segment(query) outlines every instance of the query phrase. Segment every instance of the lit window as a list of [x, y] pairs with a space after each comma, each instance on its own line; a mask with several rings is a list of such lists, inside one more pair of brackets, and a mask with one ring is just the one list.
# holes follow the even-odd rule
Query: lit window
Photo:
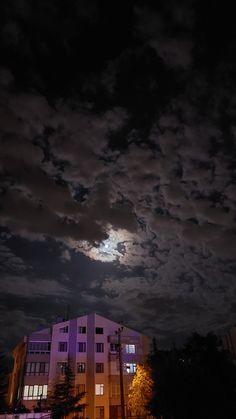
[[61, 375], [65, 375], [67, 367], [67, 362], [58, 362], [57, 365], [57, 373], [59, 373]]
[[104, 384], [95, 384], [95, 394], [98, 395], [103, 395], [104, 393]]
[[102, 343], [96, 343], [96, 352], [100, 353], [104, 352], [104, 344]]
[[58, 342], [58, 351], [61, 352], [67, 352], [67, 342]]
[[86, 327], [84, 326], [79, 326], [78, 329], [78, 333], [81, 334], [86, 334]]
[[136, 363], [126, 363], [125, 365], [124, 363], [125, 370], [127, 373], [132, 374], [136, 373]]
[[126, 344], [126, 353], [131, 353], [129, 354], [133, 353], [132, 354], [136, 353], [136, 348], [134, 344]]
[[25, 400], [35, 400], [46, 399], [47, 397], [47, 385], [26, 385], [25, 387], [24, 385], [23, 398]]
[[68, 333], [68, 326], [65, 326], [59, 329], [59, 333]]
[[78, 364], [77, 362], [77, 373], [85, 373], [85, 369], [86, 369], [85, 365], [87, 365], [83, 362], [79, 362]]
[[100, 327], [96, 327], [95, 329], [95, 333], [98, 334], [103, 334], [103, 328]]
[[95, 409], [95, 419], [104, 419], [105, 415], [104, 414], [104, 406], [97, 406]]
[[102, 363], [96, 363], [96, 373], [103, 373], [104, 371], [104, 364]]
[[78, 342], [78, 349], [77, 347], [78, 351], [79, 352], [86, 352], [86, 342]]

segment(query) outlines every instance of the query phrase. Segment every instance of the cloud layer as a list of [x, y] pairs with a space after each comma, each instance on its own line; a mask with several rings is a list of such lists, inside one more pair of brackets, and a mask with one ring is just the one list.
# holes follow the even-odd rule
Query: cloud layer
[[[235, 215], [236, 203], [235, 170], [236, 146], [235, 130], [236, 105], [232, 76], [234, 65], [231, 51], [235, 34], [231, 25], [219, 40], [218, 23], [226, 21], [228, 17], [218, 9], [208, 28], [205, 23], [203, 6], [194, 1], [181, 3], [178, 7], [170, 1], [151, 6], [138, 1], [130, 2], [125, 14], [122, 6], [100, 10], [97, 2], [72, 2], [66, 13], [62, 6], [45, 2], [34, 8], [29, 1], [20, 2], [13, 0], [6, 6], [2, 6], [5, 22], [1, 31], [1, 39], [3, 63], [0, 72], [1, 98], [0, 102], [1, 240], [1, 288], [0, 311], [9, 323], [17, 312], [19, 320], [7, 345], [12, 344], [38, 322], [49, 322], [71, 306], [71, 317], [94, 310], [151, 335], [156, 335], [163, 344], [174, 339], [181, 339], [196, 328], [200, 332], [225, 330], [235, 322], [235, 265], [236, 243]], [[218, 49], [213, 48], [212, 33], [217, 35]], [[106, 42], [107, 32], [114, 47], [109, 49]], [[122, 31], [118, 30], [120, 16], [124, 18]], [[42, 15], [47, 17], [41, 27]], [[54, 22], [52, 37], [51, 32], [52, 17]]]

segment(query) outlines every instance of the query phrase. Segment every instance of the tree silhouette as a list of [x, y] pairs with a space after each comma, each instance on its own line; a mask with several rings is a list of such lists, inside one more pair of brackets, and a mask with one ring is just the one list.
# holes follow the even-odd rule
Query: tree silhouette
[[74, 375], [71, 368], [69, 362], [65, 369], [65, 373], [58, 382], [55, 382], [53, 389], [49, 396], [48, 401], [48, 406], [52, 413], [52, 419], [60, 419], [66, 416], [70, 413], [80, 412], [84, 409], [85, 405], [79, 403], [83, 397], [84, 397], [85, 393], [75, 394]]
[[8, 377], [9, 371], [8, 371], [6, 358], [2, 351], [1, 353], [0, 351], [0, 412], [4, 412], [6, 410], [7, 406], [6, 401], [6, 397], [8, 381]]
[[155, 350], [150, 357], [150, 362], [154, 384], [153, 395], [150, 405], [151, 411], [155, 418], [170, 419], [210, 419], [208, 418], [221, 419], [223, 418], [232, 419], [236, 418], [236, 368], [228, 353], [221, 348], [219, 340], [215, 335], [209, 334], [205, 337], [195, 333], [188, 340], [185, 346], [181, 349], [173, 349], [169, 351], [161, 351]]

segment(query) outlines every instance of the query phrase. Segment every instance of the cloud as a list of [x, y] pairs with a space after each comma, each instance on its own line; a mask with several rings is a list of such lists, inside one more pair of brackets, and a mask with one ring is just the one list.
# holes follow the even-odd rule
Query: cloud
[[[169, 67], [177, 67], [188, 68], [192, 63], [192, 50], [194, 45], [191, 36], [191, 31], [193, 23], [191, 8], [190, 10], [186, 4], [184, 7], [179, 5], [178, 6], [172, 5], [166, 3], [162, 9], [152, 10], [146, 6], [135, 6], [135, 13], [137, 17], [136, 31], [136, 35], [142, 39], [142, 38], [155, 50], [157, 54], [165, 63]], [[177, 30], [173, 33], [173, 27]]]
[[0, 288], [1, 294], [7, 296], [8, 294], [15, 296], [29, 298], [42, 298], [46, 296], [53, 295], [56, 297], [60, 296], [62, 297], [70, 293], [69, 289], [64, 286], [60, 284], [54, 279], [43, 279], [38, 278], [34, 279], [28, 277], [10, 276], [4, 276], [1, 280]]

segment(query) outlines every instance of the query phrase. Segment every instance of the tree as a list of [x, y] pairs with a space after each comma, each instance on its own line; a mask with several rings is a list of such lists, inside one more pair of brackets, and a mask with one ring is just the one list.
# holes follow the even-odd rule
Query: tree
[[49, 397], [48, 402], [48, 406], [52, 412], [52, 419], [59, 419], [64, 417], [71, 413], [79, 412], [83, 410], [86, 404], [79, 404], [80, 400], [84, 397], [85, 393], [75, 394], [74, 375], [71, 368], [69, 362], [65, 369], [65, 373], [58, 382], [55, 382], [53, 389]]
[[0, 412], [4, 412], [5, 411], [7, 407], [6, 402], [6, 397], [8, 381], [8, 375], [9, 373], [7, 365], [7, 361], [5, 356], [1, 351], [0, 353]]
[[229, 354], [221, 348], [219, 340], [215, 335], [209, 334], [205, 337], [195, 333], [188, 340], [185, 346], [181, 349], [173, 349], [169, 351], [154, 351], [150, 358], [150, 363], [152, 370], [152, 376], [154, 383], [153, 397], [150, 403], [150, 409], [152, 413], [156, 418], [170, 419], [207, 419], [211, 418], [218, 419], [225, 417], [232, 419], [236, 417], [236, 368], [231, 359]]
[[153, 382], [151, 376], [151, 371], [148, 365], [137, 365], [136, 373], [130, 386], [128, 397], [128, 406], [134, 415], [141, 416], [146, 416], [148, 413], [148, 407], [147, 407], [150, 402], [152, 396], [152, 392]]

